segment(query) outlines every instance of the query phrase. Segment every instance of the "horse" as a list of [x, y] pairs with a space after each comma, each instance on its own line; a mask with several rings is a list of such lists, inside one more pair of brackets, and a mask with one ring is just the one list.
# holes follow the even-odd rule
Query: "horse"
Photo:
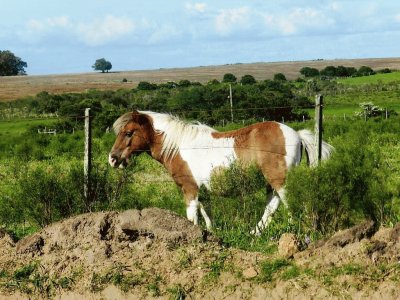
[[[109, 164], [115, 168], [123, 168], [127, 166], [131, 157], [144, 152], [148, 154], [164, 166], [177, 185], [181, 188], [186, 205], [187, 219], [198, 225], [198, 209], [203, 217], [209, 231], [212, 227], [212, 223], [198, 197], [200, 187], [203, 183], [209, 189], [210, 179], [214, 171], [228, 167], [232, 163], [237, 161], [244, 165], [254, 164], [260, 169], [266, 181], [272, 188], [272, 192], [267, 195], [267, 203], [262, 218], [251, 233], [259, 235], [270, 222], [281, 201], [287, 206], [285, 195], [285, 180], [290, 169], [300, 163], [302, 156], [302, 148], [304, 148], [307, 156], [308, 165], [316, 165], [318, 160], [315, 153], [314, 136], [309, 130], [302, 130], [296, 131], [284, 124], [272, 121], [257, 123], [236, 130], [225, 132], [220, 132], [204, 124], [186, 122], [173, 115], [148, 111], [133, 111], [124, 114], [117, 119], [112, 126], [117, 137], [109, 155]], [[327, 159], [333, 150], [332, 146], [323, 141], [321, 159]]]

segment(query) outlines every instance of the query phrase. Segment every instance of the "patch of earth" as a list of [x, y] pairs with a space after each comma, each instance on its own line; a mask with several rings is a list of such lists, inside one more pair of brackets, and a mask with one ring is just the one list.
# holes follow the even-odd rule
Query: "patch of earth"
[[295, 236], [285, 235], [279, 243], [279, 253], [272, 255], [227, 248], [211, 235], [207, 234], [199, 227], [170, 211], [154, 208], [140, 210], [130, 210], [122, 212], [104, 212], [84, 214], [50, 225], [39, 232], [16, 242], [5, 232], [0, 231], [0, 299], [33, 299], [37, 298], [78, 299], [146, 299], [150, 298], [171, 299], [249, 299], [372, 298], [395, 299], [400, 297], [400, 224], [393, 228], [382, 228], [377, 230], [371, 221], [337, 233], [329, 239], [312, 244], [301, 252]]

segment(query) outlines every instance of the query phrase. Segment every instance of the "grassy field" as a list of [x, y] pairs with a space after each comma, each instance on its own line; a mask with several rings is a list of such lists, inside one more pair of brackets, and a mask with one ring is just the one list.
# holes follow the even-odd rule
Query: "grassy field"
[[369, 76], [357, 77], [352, 78], [338, 79], [337, 82], [340, 83], [348, 85], [353, 85], [374, 84], [385, 84], [397, 81], [400, 81], [400, 70], [395, 72], [383, 74], [377, 74]]
[[4, 120], [0, 121], [0, 135], [19, 135], [25, 132], [26, 132], [27, 128], [38, 125], [46, 126], [47, 125], [51, 126], [51, 124], [57, 119], [24, 119], [18, 120], [12, 119], [14, 120]]
[[[161, 83], [171, 81], [178, 82], [184, 79], [204, 83], [214, 79], [222, 80], [224, 74], [228, 73], [232, 73], [239, 79], [246, 74], [251, 74], [258, 80], [272, 79], [275, 73], [283, 73], [289, 79], [295, 79], [300, 76], [299, 71], [302, 67], [307, 66], [322, 69], [328, 65], [354, 67], [358, 68], [364, 65], [369, 66], [375, 70], [386, 68], [395, 69], [400, 69], [400, 58], [384, 58], [380, 59], [326, 60], [302, 61], [242, 64], [230, 64], [218, 66], [203, 66], [199, 67], [133, 71], [127, 71], [104, 73], [91, 73], [37, 76], [22, 76], [0, 77], [0, 101], [10, 101], [27, 96], [31, 96], [43, 91], [58, 94], [69, 92], [84, 92], [89, 89], [108, 90], [106, 89], [116, 90], [122, 88], [133, 88], [141, 81], [146, 81], [154, 83]], [[124, 78], [128, 82], [121, 82]]]

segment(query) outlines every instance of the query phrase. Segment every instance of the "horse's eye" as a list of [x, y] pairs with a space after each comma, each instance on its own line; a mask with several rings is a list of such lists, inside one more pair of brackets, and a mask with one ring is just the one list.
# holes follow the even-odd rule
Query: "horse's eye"
[[128, 137], [132, 137], [133, 133], [132, 131], [129, 131], [124, 134]]

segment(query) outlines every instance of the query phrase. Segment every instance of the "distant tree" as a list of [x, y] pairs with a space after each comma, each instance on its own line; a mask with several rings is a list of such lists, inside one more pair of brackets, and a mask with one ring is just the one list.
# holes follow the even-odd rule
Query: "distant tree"
[[353, 76], [357, 73], [357, 69], [354, 67], [346, 67], [348, 76]]
[[320, 75], [320, 73], [318, 69], [309, 67], [304, 67], [300, 69], [300, 74], [304, 75], [306, 77], [315, 77]]
[[387, 73], [391, 73], [392, 72], [391, 69], [387, 68], [383, 68], [385, 69], [381, 69], [377, 71], [377, 73], [386, 74]]
[[321, 76], [332, 77], [336, 77], [337, 75], [337, 68], [333, 66], [329, 66], [325, 67], [322, 71], [321, 69], [320, 74]]
[[228, 73], [224, 74], [222, 82], [227, 83], [232, 83], [237, 81], [237, 77], [231, 73]]
[[178, 83], [179, 86], [182, 87], [187, 87], [191, 85], [191, 82], [189, 80], [183, 79], [185, 80], [180, 80]]
[[254, 84], [256, 83], [256, 79], [251, 75], [247, 74], [245, 75], [241, 78], [240, 83], [245, 84], [243, 85], [248, 84]]
[[6, 50], [2, 51], [0, 49], [0, 76], [26, 75], [25, 68], [27, 67], [27, 63], [21, 60], [21, 58], [17, 57], [10, 51]]
[[336, 76], [341, 77], [347, 77], [349, 76], [348, 72], [348, 68], [347, 68], [343, 66], [338, 66], [336, 70]]
[[282, 73], [278, 73], [274, 74], [274, 80], [279, 81], [285, 81], [287, 80], [284, 74]]
[[155, 90], [157, 89], [157, 85], [155, 84], [150, 83], [146, 81], [143, 81], [139, 82], [139, 83], [137, 87], [138, 90]]
[[213, 85], [220, 84], [220, 83], [217, 79], [213, 79], [208, 82], [206, 83], [209, 85]]
[[367, 66], [362, 66], [362, 68], [361, 66], [357, 72], [357, 75], [360, 76], [365, 76], [374, 75], [375, 73], [372, 68], [371, 68]]
[[92, 67], [93, 69], [98, 71], [102, 71], [103, 74], [105, 71], [109, 72], [107, 71], [111, 70], [112, 66], [111, 62], [108, 61], [103, 58], [95, 60], [95, 63]]
[[112, 69], [112, 65], [111, 62], [107, 61], [106, 64], [106, 69], [105, 67], [106, 71], [107, 72]]

